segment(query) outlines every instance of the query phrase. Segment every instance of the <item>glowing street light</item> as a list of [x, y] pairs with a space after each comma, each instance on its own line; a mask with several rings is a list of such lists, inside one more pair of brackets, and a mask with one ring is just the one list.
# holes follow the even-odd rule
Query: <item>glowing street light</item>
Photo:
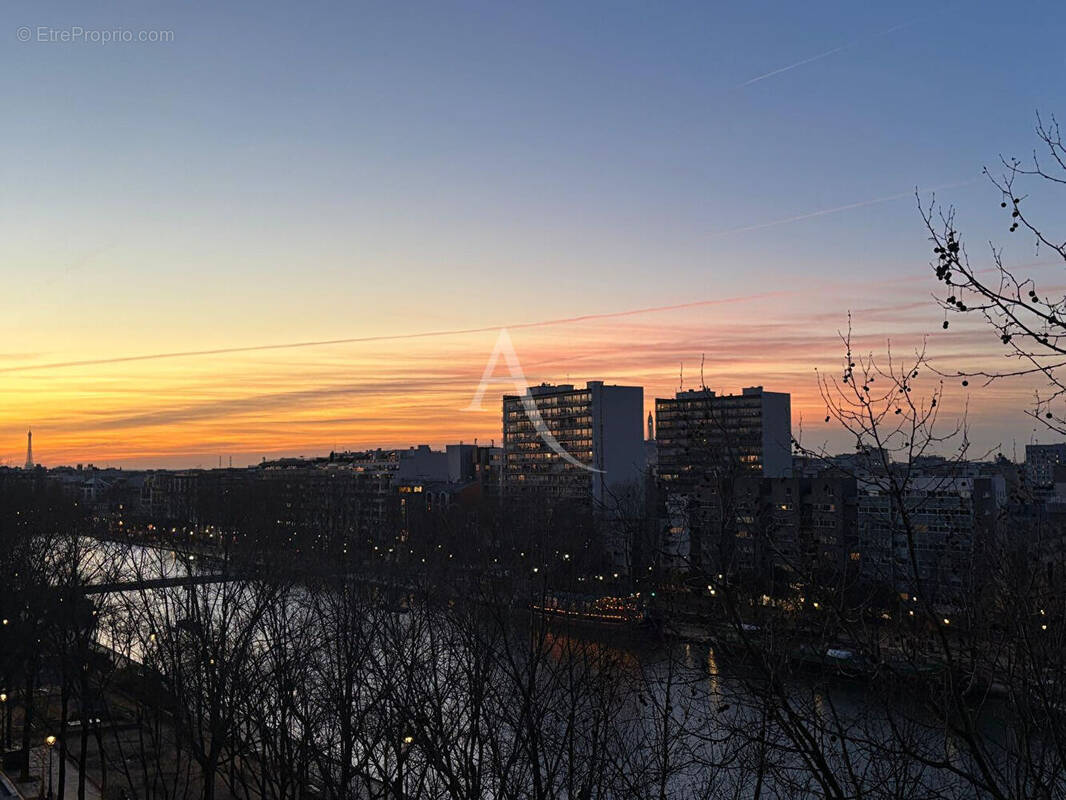
[[47, 796], [48, 800], [53, 800], [53, 786], [52, 779], [54, 746], [57, 742], [55, 735], [48, 735], [44, 740], [48, 750], [48, 791]]
[[10, 747], [10, 737], [8, 731], [8, 711], [7, 702], [8, 696], [6, 692], [0, 692], [0, 710], [2, 710], [2, 720], [0, 720], [0, 741], [3, 741], [5, 750]]

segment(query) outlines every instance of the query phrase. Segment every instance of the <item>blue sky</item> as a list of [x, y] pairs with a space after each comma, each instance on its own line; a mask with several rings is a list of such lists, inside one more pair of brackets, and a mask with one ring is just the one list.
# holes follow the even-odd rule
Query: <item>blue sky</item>
[[[776, 221], [942, 185], [974, 241], [1007, 237], [994, 191], [976, 177], [1000, 153], [1029, 153], [1036, 110], [1064, 113], [1063, 4], [653, 3], [93, 3], [12, 2], [5, 5], [0, 31], [0, 90], [7, 118], [0, 131], [0, 266], [8, 292], [0, 305], [0, 330], [12, 355], [53, 361], [95, 355], [496, 324], [817, 285], [844, 277], [860, 281], [923, 272], [928, 249], [913, 199], [907, 197], [775, 225]], [[18, 42], [19, 29], [171, 30], [170, 43]], [[1031, 244], [1011, 241], [1007, 257], [1032, 261]]]

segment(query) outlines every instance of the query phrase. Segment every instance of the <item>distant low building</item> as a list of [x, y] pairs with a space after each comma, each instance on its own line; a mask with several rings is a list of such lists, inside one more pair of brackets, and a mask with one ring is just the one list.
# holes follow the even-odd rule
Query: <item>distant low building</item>
[[927, 474], [912, 477], [905, 483], [903, 497], [894, 497], [885, 485], [871, 484], [860, 486], [858, 500], [858, 550], [861, 561], [861, 574], [866, 580], [879, 582], [901, 593], [925, 593], [933, 602], [954, 603], [974, 585], [982, 573], [981, 555], [996, 530], [998, 511], [1007, 503], [1006, 484], [1001, 474], [975, 477]]
[[503, 447], [459, 443], [447, 445], [446, 450], [448, 465], [448, 481], [454, 485], [466, 485], [472, 483], [477, 485], [486, 498], [499, 500], [503, 477]]
[[833, 469], [826, 469], [818, 473], [788, 477], [767, 478], [740, 476], [733, 484], [733, 496], [729, 505], [731, 516], [726, 522], [732, 529], [733, 541], [720, 541], [718, 554], [724, 570], [767, 577], [781, 575], [790, 583], [818, 573], [841, 572], [849, 568], [849, 562], [856, 549], [856, 479]]
[[1055, 466], [1066, 465], [1066, 443], [1055, 443], [1051, 444], [1030, 444], [1025, 447], [1025, 471], [1027, 479], [1033, 488], [1044, 488], [1051, 487], [1055, 481]]

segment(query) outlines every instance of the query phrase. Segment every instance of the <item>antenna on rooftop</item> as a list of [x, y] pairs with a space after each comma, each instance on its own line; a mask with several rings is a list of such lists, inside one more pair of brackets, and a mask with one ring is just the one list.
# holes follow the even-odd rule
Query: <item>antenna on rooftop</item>
[[679, 379], [680, 381], [679, 390], [683, 390], [683, 360], [680, 365], [680, 374]]
[[705, 353], [701, 353], [700, 379], [701, 385], [701, 389], [706, 390], [706, 386], [704, 378], [704, 371]]

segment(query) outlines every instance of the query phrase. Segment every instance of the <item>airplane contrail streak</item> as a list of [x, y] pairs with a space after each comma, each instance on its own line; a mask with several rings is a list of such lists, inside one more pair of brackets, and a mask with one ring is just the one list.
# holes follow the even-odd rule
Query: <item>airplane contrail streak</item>
[[[858, 208], [885, 203], [909, 197], [914, 197], [914, 191], [908, 191], [882, 197], [870, 199], [764, 222], [718, 231], [712, 234], [710, 238], [714, 238], [739, 233], [748, 232], [818, 217]], [[968, 180], [930, 187], [927, 191], [937, 191], [967, 186], [978, 181], [981, 177], [975, 177]]]
[[743, 88], [780, 74], [817, 61], [821, 60], [848, 49], [864, 41], [887, 35], [913, 24], [913, 21], [896, 25], [879, 33], [857, 39], [821, 53], [773, 70], [750, 79], [740, 84], [735, 88]]
[[0, 368], [0, 373], [10, 373], [104, 365], [133, 362], [233, 354], [351, 344], [381, 342], [463, 335], [498, 331], [502, 328], [519, 329], [554, 326], [630, 316], [658, 313], [697, 307], [748, 302], [792, 293], [783, 291], [775, 291], [743, 296], [703, 300], [675, 304], [512, 324], [506, 324], [469, 328], [321, 340], [231, 347], [197, 350], [123, 356], [105, 358], [23, 365]]
[[794, 63], [771, 71], [750, 79], [740, 84], [737, 88], [743, 88], [799, 67], [828, 57], [849, 48], [854, 43], [849, 43], [831, 49], [822, 53], [799, 61]]

